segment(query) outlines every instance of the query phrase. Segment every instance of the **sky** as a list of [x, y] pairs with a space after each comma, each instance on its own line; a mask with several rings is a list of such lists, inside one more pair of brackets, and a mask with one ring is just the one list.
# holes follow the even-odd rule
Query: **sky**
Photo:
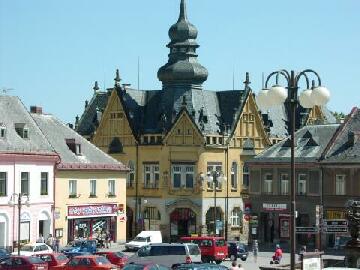
[[[165, 45], [169, 42], [168, 29], [178, 18], [180, 0], [63, 0], [59, 1], [39, 0], [0, 0], [0, 94], [8, 89], [6, 94], [19, 96], [27, 107], [34, 105], [42, 106], [45, 112], [53, 114], [65, 122], [74, 122], [76, 115], [81, 115], [84, 109], [84, 102], [92, 98], [94, 81], [98, 81], [102, 89], [114, 86], [115, 69], [119, 69], [123, 83], [130, 83], [134, 88], [138, 88], [138, 62], [139, 58], [139, 89], [154, 90], [162, 89], [157, 77], [157, 71], [167, 61], [168, 49]], [[352, 107], [360, 105], [359, 83], [360, 73], [360, 0], [304, 0], [300, 1], [278, 0], [222, 0], [187, 0], [188, 19], [198, 28], [198, 61], [209, 70], [209, 77], [202, 87], [207, 90], [232, 90], [234, 81], [235, 89], [242, 89], [246, 71], [250, 72], [251, 86], [256, 93], [262, 88], [262, 75], [281, 69], [300, 71], [309, 67], [318, 72], [323, 84], [331, 91], [331, 99], [328, 105], [330, 110], [349, 113]], [[305, 88], [305, 82], [300, 82], [301, 87]]]

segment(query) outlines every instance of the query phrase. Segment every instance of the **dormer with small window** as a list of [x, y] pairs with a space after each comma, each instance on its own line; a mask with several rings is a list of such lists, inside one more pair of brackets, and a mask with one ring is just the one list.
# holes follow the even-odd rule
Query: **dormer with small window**
[[81, 144], [76, 142], [75, 139], [65, 139], [66, 143], [68, 147], [73, 153], [77, 155], [81, 155]]
[[25, 123], [15, 123], [15, 130], [20, 137], [24, 139], [28, 139], [29, 137], [29, 131]]
[[1, 123], [0, 124], [0, 139], [4, 139], [6, 136], [6, 128], [5, 124]]

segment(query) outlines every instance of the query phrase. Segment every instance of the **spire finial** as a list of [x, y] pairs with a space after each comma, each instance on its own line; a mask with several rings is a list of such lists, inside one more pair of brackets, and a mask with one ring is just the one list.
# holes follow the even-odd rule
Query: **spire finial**
[[182, 100], [182, 107], [186, 108], [187, 104], [185, 95], [183, 95]]
[[116, 77], [114, 79], [116, 87], [117, 85], [118, 87], [121, 80], [119, 73], [119, 69], [116, 69]]
[[93, 86], [94, 93], [97, 93], [99, 89], [100, 89], [98, 85], [98, 81], [95, 81], [94, 88]]
[[183, 20], [187, 20], [186, 5], [186, 4], [185, 0], [181, 0], [180, 7], [180, 13], [178, 21]]
[[249, 77], [249, 72], [246, 72], [246, 78], [244, 82], [243, 82], [245, 85], [245, 89], [247, 89], [251, 83]]

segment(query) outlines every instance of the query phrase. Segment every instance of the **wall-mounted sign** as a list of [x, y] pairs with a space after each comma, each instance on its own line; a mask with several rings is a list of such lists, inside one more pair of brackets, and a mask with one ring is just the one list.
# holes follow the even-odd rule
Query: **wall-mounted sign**
[[287, 205], [285, 204], [275, 204], [267, 203], [263, 203], [263, 209], [267, 211], [283, 211], [287, 209]]
[[115, 215], [117, 214], [118, 206], [115, 204], [100, 204], [98, 205], [90, 205], [72, 206], [68, 206], [68, 218], [84, 217], [89, 216], [100, 216], [107, 215], [107, 216], [111, 215]]

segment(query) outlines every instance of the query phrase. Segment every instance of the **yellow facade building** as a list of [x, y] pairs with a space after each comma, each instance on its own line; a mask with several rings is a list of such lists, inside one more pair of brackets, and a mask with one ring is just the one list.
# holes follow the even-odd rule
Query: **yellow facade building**
[[[247, 201], [247, 189], [249, 182], [248, 168], [243, 163], [271, 145], [272, 131], [276, 139], [281, 139], [280, 132], [276, 133], [273, 127], [286, 122], [269, 114], [265, 121], [256, 104], [255, 96], [250, 87], [250, 81], [247, 73], [243, 90], [208, 91], [202, 88], [202, 83], [207, 79], [208, 73], [205, 67], [198, 63], [196, 49], [200, 46], [196, 43], [197, 29], [188, 21], [184, 0], [181, 0], [179, 20], [169, 29], [170, 42], [166, 45], [170, 50], [168, 62], [158, 70], [158, 77], [162, 84], [162, 90], [135, 90], [126, 85], [120, 85], [120, 76], [117, 70], [114, 87], [101, 92], [96, 82], [92, 99], [86, 103], [83, 115], [76, 119], [76, 130], [102, 150], [129, 167], [130, 171], [127, 178], [127, 238], [132, 238], [139, 230], [161, 230], [165, 241], [176, 241], [180, 236], [197, 235], [223, 235], [228, 239], [248, 240], [248, 229], [247, 214], [251, 213], [251, 202]], [[286, 127], [281, 135], [286, 137]]]

